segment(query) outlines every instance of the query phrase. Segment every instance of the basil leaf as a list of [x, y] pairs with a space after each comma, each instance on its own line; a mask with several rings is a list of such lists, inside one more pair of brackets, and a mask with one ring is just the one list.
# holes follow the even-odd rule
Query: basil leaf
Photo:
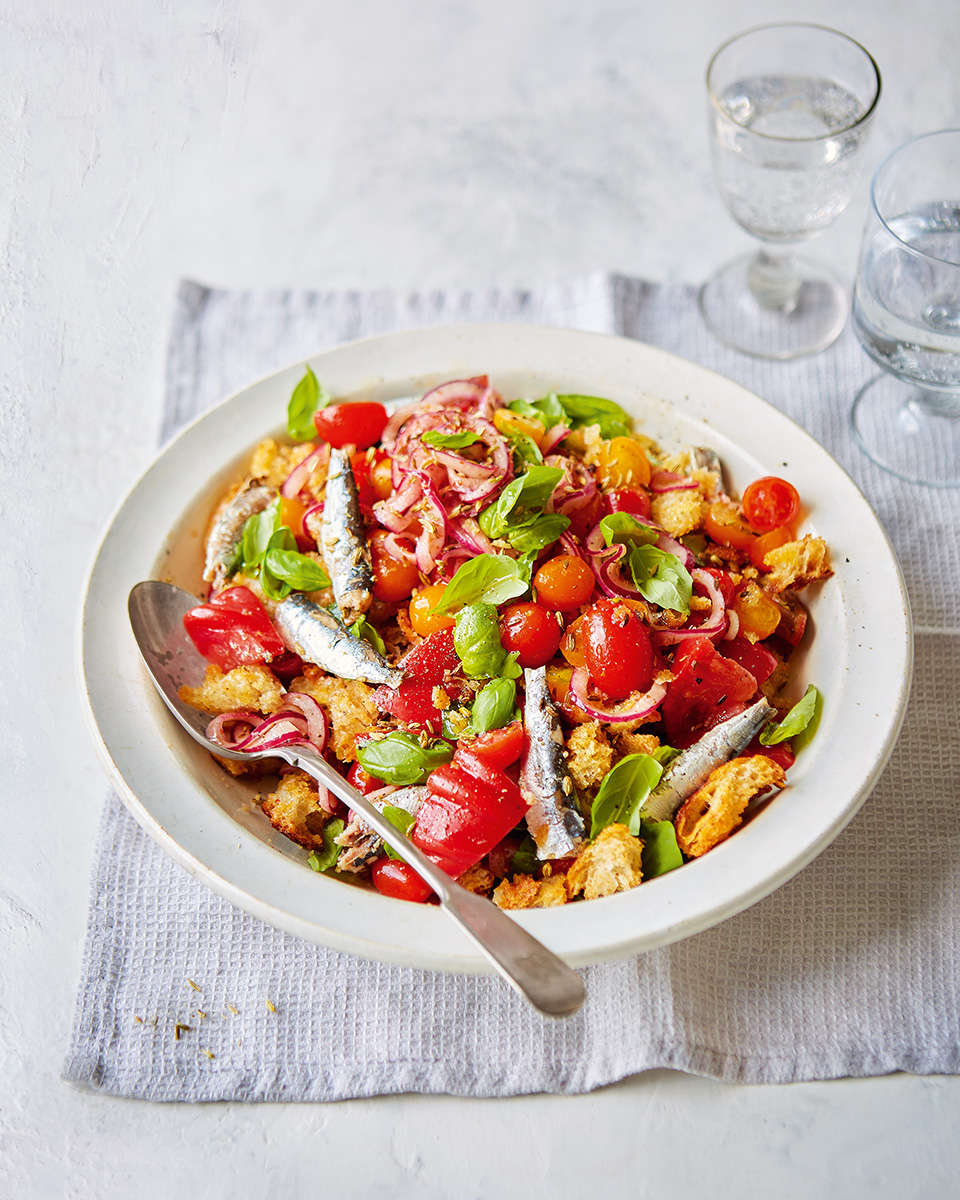
[[791, 708], [782, 722], [769, 725], [761, 732], [759, 739], [761, 744], [765, 746], [775, 745], [804, 732], [815, 718], [819, 721], [819, 711], [822, 705], [820, 694], [817, 688], [811, 684], [807, 688], [801, 700]]
[[536, 844], [531, 835], [527, 834], [512, 856], [508, 870], [510, 876], [517, 874], [534, 874], [540, 867]]
[[510, 443], [514, 454], [515, 466], [527, 463], [536, 465], [543, 464], [543, 456], [538, 445], [530, 436], [515, 430], [507, 430], [504, 435]]
[[306, 366], [304, 376], [295, 387], [288, 405], [287, 422], [289, 435], [296, 440], [304, 441], [316, 436], [316, 428], [313, 420], [314, 412], [330, 403], [331, 396], [320, 383], [311, 368]]
[[323, 848], [319, 851], [315, 850], [308, 856], [307, 863], [314, 870], [321, 873], [327, 872], [336, 866], [342, 848], [335, 843], [335, 838], [344, 832], [345, 822], [340, 818], [335, 818], [325, 823], [322, 832]]
[[377, 629], [369, 622], [365, 616], [361, 616], [350, 628], [350, 632], [355, 636], [367, 641], [382, 656], [386, 656], [386, 646]]
[[562, 406], [556, 394], [552, 392], [545, 397], [534, 401], [522, 399], [515, 400], [508, 406], [510, 410], [524, 416], [540, 420], [549, 428], [558, 424], [568, 424], [568, 415]]
[[517, 679], [521, 678], [523, 674], [523, 670], [519, 665], [517, 661], [518, 657], [518, 652], [510, 652], [505, 663], [500, 672], [501, 678], [510, 679]]
[[321, 590], [330, 587], [330, 580], [323, 566], [308, 556], [300, 553], [294, 549], [271, 546], [264, 555], [263, 564], [263, 571], [290, 585], [295, 590], [308, 592]]
[[457, 615], [455, 622], [454, 645], [465, 674], [471, 678], [493, 678], [499, 675], [508, 655], [501, 643], [497, 608], [489, 603], [478, 602], [463, 607]]
[[516, 696], [516, 683], [513, 679], [500, 678], [492, 681], [483, 687], [477, 696], [473, 706], [470, 732], [478, 734], [501, 728], [510, 723], [514, 716]]
[[450, 761], [453, 756], [453, 747], [443, 741], [435, 741], [422, 745], [420, 741], [409, 733], [399, 731], [390, 734], [386, 738], [358, 745], [357, 757], [364, 771], [387, 784], [399, 786], [408, 786], [424, 782], [434, 768]]
[[528, 590], [530, 570], [505, 555], [485, 554], [475, 556], [458, 569], [439, 602], [431, 611], [435, 614], [441, 614], [478, 602], [499, 605], [523, 595]]
[[673, 822], [669, 820], [653, 821], [642, 819], [640, 825], [640, 835], [644, 843], [642, 850], [642, 873], [645, 880], [651, 879], [683, 865], [683, 858], [678, 846]]
[[676, 556], [651, 545], [634, 546], [629, 553], [629, 562], [636, 586], [644, 598], [662, 608], [674, 610], [683, 614], [688, 614], [693, 582], [689, 573]]
[[643, 754], [633, 754], [627, 756], [617, 763], [604, 779], [593, 805], [592, 813], [591, 838], [595, 838], [601, 830], [614, 823], [626, 824], [634, 837], [639, 834], [640, 826], [639, 809], [659, 781], [663, 772], [662, 766], [651, 756]]
[[279, 601], [285, 599], [293, 589], [285, 579], [273, 573], [269, 565], [275, 555], [287, 553], [296, 553], [296, 540], [290, 528], [282, 524], [268, 542], [260, 569], [260, 584], [264, 592], [269, 598]]
[[566, 414], [571, 427], [576, 428], [596, 424], [600, 426], [600, 436], [605, 439], [630, 435], [630, 417], [623, 408], [614, 402], [603, 398], [573, 394], [560, 394], [555, 397]]
[[[393, 825], [406, 835], [415, 822], [415, 816], [399, 806], [386, 805], [382, 811], [385, 818]], [[388, 857], [395, 860], [404, 861], [403, 856], [388, 843], [384, 842], [384, 849]]]
[[521, 525], [529, 518], [539, 516], [563, 475], [562, 469], [535, 464], [505, 487], [495, 503], [482, 511], [477, 518], [482, 531], [490, 538], [502, 538], [511, 527]]
[[570, 517], [558, 514], [545, 514], [534, 519], [531, 524], [525, 525], [514, 531], [510, 531], [507, 536], [511, 546], [523, 553], [533, 551], [538, 552], [557, 540], [570, 524]]
[[662, 767], [667, 765], [680, 755], [681, 750], [665, 744], [657, 747], [649, 753]]
[[239, 543], [241, 563], [245, 570], [253, 570], [260, 567], [273, 534], [281, 527], [280, 510], [280, 498], [278, 495], [266, 508], [248, 518], [243, 527]]
[[630, 514], [623, 512], [615, 512], [603, 517], [599, 523], [605, 542], [608, 547], [615, 543], [632, 544], [655, 544], [659, 535], [651, 525]]
[[425, 444], [439, 448], [448, 449], [461, 449], [469, 446], [482, 439], [479, 434], [471, 431], [464, 431], [446, 434], [432, 430], [422, 435], [421, 440]]

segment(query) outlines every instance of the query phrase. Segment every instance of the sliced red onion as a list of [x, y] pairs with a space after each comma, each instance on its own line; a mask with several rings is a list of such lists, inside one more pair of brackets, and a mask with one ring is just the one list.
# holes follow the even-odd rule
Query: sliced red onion
[[691, 573], [694, 580], [703, 586], [711, 603], [710, 613], [700, 625], [671, 630], [655, 630], [652, 634], [653, 645], [662, 646], [677, 644], [692, 637], [703, 637], [716, 638], [723, 634], [727, 627], [727, 618], [724, 600], [714, 577], [707, 571], [695, 568]]
[[[207, 738], [226, 748], [234, 748], [236, 742], [244, 740], [260, 722], [262, 718], [257, 714], [246, 711], [234, 711], [218, 715], [212, 720], [206, 730]], [[235, 727], [240, 725], [245, 726], [245, 730], [237, 736], [237, 732]]]
[[695, 563], [694, 555], [680, 542], [672, 538], [665, 533], [660, 533], [656, 543], [657, 548], [673, 555], [678, 559], [688, 572], [693, 570]]
[[589, 469], [578, 460], [559, 454], [552, 454], [545, 457], [545, 465], [560, 468], [564, 473], [554, 490], [546, 506], [546, 511], [566, 515], [585, 507], [594, 499], [598, 490], [595, 478]]
[[574, 669], [570, 686], [570, 694], [575, 705], [594, 719], [614, 724], [634, 721], [648, 716], [655, 711], [664, 698], [667, 690], [664, 684], [656, 683], [643, 695], [634, 694], [613, 707], [603, 706], [589, 699], [587, 694], [588, 674], [584, 667]]
[[561, 424], [558, 424], [547, 429], [542, 439], [540, 449], [544, 457], [551, 454], [562, 441], [571, 433], [571, 429]]
[[324, 445], [311, 452], [301, 461], [286, 478], [280, 488], [281, 495], [285, 498], [293, 498], [297, 496], [309, 480], [315, 468], [323, 457], [328, 448]]
[[445, 510], [434, 485], [425, 473], [420, 476], [424, 495], [420, 517], [422, 529], [417, 541], [416, 556], [418, 569], [428, 576], [433, 569], [447, 539], [447, 518]]
[[731, 608], [727, 613], [729, 625], [721, 640], [727, 641], [731, 641], [735, 639], [739, 632], [739, 614]]
[[489, 538], [484, 534], [475, 518], [471, 517], [456, 518], [448, 516], [447, 523], [448, 534], [462, 547], [469, 551], [474, 555], [496, 553], [496, 550]]
[[452, 406], [468, 412], [471, 408], [486, 416], [492, 390], [486, 375], [470, 379], [450, 381], [429, 391], [419, 400], [398, 410], [391, 415], [381, 436], [381, 443], [388, 452], [393, 453], [399, 432], [408, 419], [423, 412], [426, 407], [441, 409]]
[[383, 538], [382, 547], [388, 555], [398, 561], [412, 563], [416, 561], [415, 542], [409, 535], [390, 532]]
[[649, 487], [651, 491], [658, 494], [678, 490], [690, 490], [700, 486], [696, 480], [668, 471], [656, 471], [651, 478]]
[[283, 708], [288, 709], [291, 705], [300, 710], [306, 718], [308, 738], [313, 745], [322, 753], [326, 750], [328, 735], [328, 723], [325, 711], [319, 703], [311, 696], [305, 693], [295, 692], [290, 692], [285, 695]]

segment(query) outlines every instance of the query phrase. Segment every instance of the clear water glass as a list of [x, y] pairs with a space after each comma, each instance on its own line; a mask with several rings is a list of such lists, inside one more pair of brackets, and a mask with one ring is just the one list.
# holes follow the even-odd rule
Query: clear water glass
[[722, 267], [700, 290], [700, 308], [709, 327], [726, 343], [757, 358], [788, 359], [819, 351], [838, 337], [849, 311], [849, 296], [827, 267], [797, 256], [793, 247], [831, 225], [851, 200], [859, 177], [864, 148], [881, 91], [880, 72], [870, 53], [846, 35], [820, 26], [793, 23], [764, 26], [732, 38], [714, 54], [707, 71], [711, 148], [715, 179], [731, 216], [761, 243], [758, 250]]
[[871, 207], [864, 234], [853, 300], [853, 329], [865, 350], [885, 371], [859, 391], [851, 417], [858, 442], [872, 460], [901, 478], [928, 486], [960, 486], [960, 129], [923, 134], [893, 151], [880, 165], [871, 185]]

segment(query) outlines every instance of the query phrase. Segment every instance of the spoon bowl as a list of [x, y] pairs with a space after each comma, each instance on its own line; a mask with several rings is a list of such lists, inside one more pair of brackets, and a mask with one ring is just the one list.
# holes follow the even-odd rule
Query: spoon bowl
[[199, 600], [180, 588], [156, 580], [135, 584], [128, 598], [129, 617], [138, 648], [151, 678], [167, 707], [186, 732], [213, 755], [240, 760], [279, 758], [305, 771], [342, 800], [393, 846], [402, 848], [404, 857], [436, 894], [445, 912], [459, 925], [503, 977], [540, 1012], [555, 1017], [571, 1015], [583, 1005], [586, 990], [578, 974], [487, 899], [467, 891], [449, 877], [310, 746], [293, 746], [250, 751], [229, 750], [207, 739], [205, 731], [210, 717], [182, 701], [179, 694], [182, 685], [196, 686], [202, 679], [207, 665], [184, 630], [183, 617]]

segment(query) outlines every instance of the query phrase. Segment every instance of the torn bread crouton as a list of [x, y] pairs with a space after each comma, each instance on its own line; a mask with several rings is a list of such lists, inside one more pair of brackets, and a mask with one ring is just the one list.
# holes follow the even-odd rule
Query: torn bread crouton
[[567, 873], [566, 880], [567, 890], [571, 899], [581, 892], [588, 900], [632, 889], [642, 883], [642, 841], [632, 835], [625, 825], [614, 823], [602, 830], [580, 855]]
[[699, 486], [695, 488], [687, 488], [664, 492], [653, 496], [651, 506], [652, 519], [671, 536], [677, 538], [692, 532], [701, 526], [703, 518], [703, 489]]
[[598, 721], [592, 720], [575, 727], [567, 739], [568, 760], [567, 765], [574, 782], [578, 788], [585, 789], [599, 787], [611, 768], [614, 755], [606, 735]]
[[267, 667], [261, 664], [242, 665], [225, 673], [214, 664], [207, 667], [204, 679], [199, 688], [181, 687], [179, 692], [180, 698], [193, 707], [209, 713], [218, 714], [242, 710], [270, 715], [282, 706], [285, 693], [280, 682]]
[[457, 879], [457, 883], [466, 890], [475, 894], [488, 895], [494, 883], [494, 876], [490, 870], [478, 863], [471, 867]]
[[783, 768], [765, 754], [733, 759], [714, 769], [703, 786], [690, 796], [677, 813], [675, 823], [678, 845], [684, 854], [691, 857], [701, 856], [727, 837], [741, 822], [744, 809], [753, 797], [773, 787], [782, 788], [787, 781]]
[[632, 754], [652, 754], [660, 747], [660, 740], [656, 735], [635, 733], [631, 730], [615, 729], [614, 735], [620, 755], [624, 756]]
[[530, 875], [516, 875], [512, 880], [504, 879], [493, 892], [494, 903], [503, 910], [551, 907], [566, 903], [567, 893], [564, 877], [560, 875], [551, 875], [539, 881]]
[[811, 583], [826, 579], [833, 575], [827, 545], [823, 539], [806, 534], [801, 540], [789, 542], [768, 552], [763, 560], [770, 570], [765, 583], [769, 590], [777, 594], [788, 588], [799, 590]]
[[322, 831], [329, 815], [321, 802], [319, 785], [302, 771], [295, 771], [283, 776], [276, 791], [261, 800], [261, 808], [275, 829], [307, 849], [323, 849]]
[[323, 708], [330, 722], [329, 748], [339, 760], [346, 763], [356, 761], [356, 744], [359, 737], [368, 736], [378, 721], [380, 714], [372, 699], [375, 689], [359, 680], [348, 680], [326, 675], [316, 667], [306, 665], [303, 675], [293, 680], [288, 690], [312, 696]]
[[[280, 487], [296, 466], [315, 450], [314, 443], [308, 442], [292, 445], [285, 445], [268, 438], [258, 444], [252, 455], [249, 468], [251, 476], [267, 486]], [[318, 464], [305, 487], [313, 494], [321, 493], [325, 481], [327, 468], [325, 464]]]

